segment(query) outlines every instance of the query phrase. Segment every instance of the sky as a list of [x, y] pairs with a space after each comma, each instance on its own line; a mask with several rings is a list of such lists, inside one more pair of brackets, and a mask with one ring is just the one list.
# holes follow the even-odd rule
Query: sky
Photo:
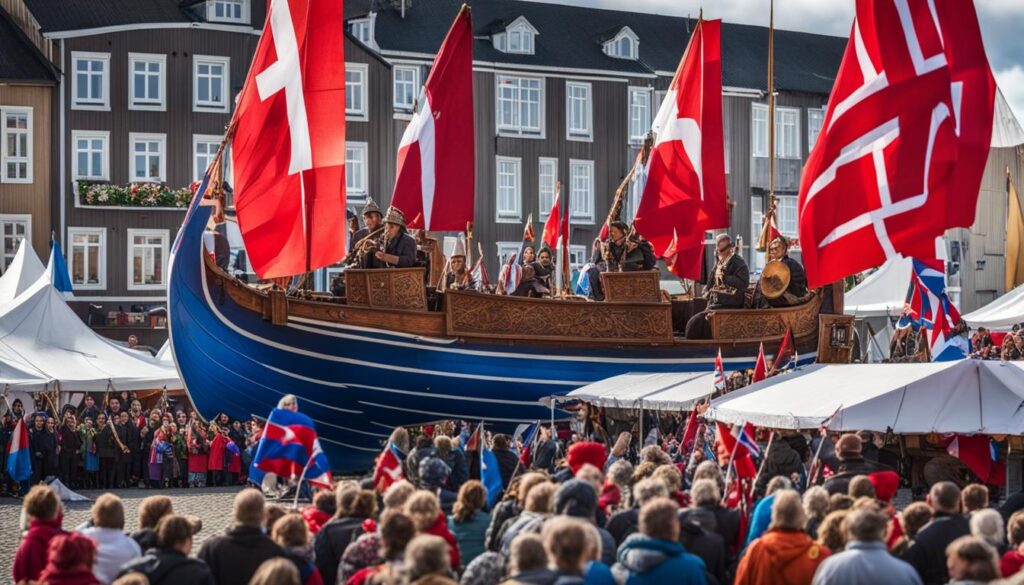
[[[1024, 43], [1020, 40], [1024, 32], [1024, 0], [976, 0], [975, 4], [990, 64], [998, 84], [1019, 119], [1024, 120]], [[769, 0], [631, 0], [627, 3], [622, 0], [539, 0], [555, 3], [695, 17], [703, 6], [705, 18], [721, 18], [727, 22], [768, 26]], [[854, 13], [855, 0], [775, 0], [775, 24], [777, 28], [848, 37]]]

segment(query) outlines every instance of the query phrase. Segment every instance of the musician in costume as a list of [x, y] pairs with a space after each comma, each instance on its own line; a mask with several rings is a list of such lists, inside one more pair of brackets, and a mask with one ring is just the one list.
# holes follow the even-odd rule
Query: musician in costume
[[380, 228], [383, 222], [383, 216], [381, 210], [372, 198], [368, 198], [367, 202], [364, 206], [362, 212], [364, 227], [356, 231], [352, 236], [349, 246], [350, 252], [353, 246]]
[[[648, 243], [634, 234], [630, 234], [629, 226], [625, 222], [619, 221], [613, 221], [609, 224], [608, 239], [602, 243], [595, 241], [594, 252], [592, 260], [593, 265], [589, 270], [589, 280], [591, 288], [590, 297], [599, 301], [604, 301], [603, 289], [600, 278], [600, 272], [626, 272], [650, 270], [656, 266], [656, 258]], [[645, 253], [644, 247], [648, 249]]]
[[[785, 237], [780, 235], [773, 239], [768, 246], [768, 262], [762, 274], [761, 281], [755, 289], [755, 299], [754, 306], [760, 308], [793, 306], [805, 303], [811, 298], [807, 286], [807, 278], [803, 266], [796, 260], [788, 256], [789, 242]], [[780, 274], [784, 274], [788, 269], [789, 281], [780, 295], [776, 288], [781, 288], [782, 280]], [[780, 262], [785, 268], [778, 271], [771, 269], [773, 262]]]
[[443, 285], [443, 290], [467, 290], [476, 288], [476, 283], [467, 265], [465, 247], [461, 239], [456, 241], [455, 247], [449, 261]]
[[533, 269], [535, 279], [549, 292], [553, 287], [553, 277], [555, 270], [555, 266], [552, 260], [551, 250], [544, 246], [537, 255], [537, 260], [528, 265]]
[[377, 243], [376, 250], [371, 254], [364, 254], [365, 268], [377, 269], [378, 268], [411, 267], [415, 265], [417, 248], [415, 240], [407, 231], [405, 215], [397, 208], [391, 205], [384, 217], [384, 231]]
[[709, 282], [704, 284], [709, 287], [707, 292], [708, 300], [707, 309], [693, 316], [686, 325], [686, 337], [692, 339], [707, 339], [711, 337], [711, 331], [708, 315], [709, 311], [720, 309], [740, 309], [744, 307], [746, 291], [749, 284], [749, 270], [743, 258], [737, 254], [731, 236], [723, 233], [716, 238], [716, 266], [709, 276]]

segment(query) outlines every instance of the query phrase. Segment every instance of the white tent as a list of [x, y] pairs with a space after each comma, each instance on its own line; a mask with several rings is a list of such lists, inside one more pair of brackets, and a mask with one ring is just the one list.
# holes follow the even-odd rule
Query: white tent
[[7, 304], [37, 281], [44, 274], [45, 269], [37, 256], [31, 249], [31, 245], [28, 239], [22, 239], [15, 256], [5, 272], [0, 278], [0, 306]]
[[1024, 285], [1020, 285], [988, 304], [970, 313], [963, 315], [963, 319], [973, 328], [982, 327], [993, 329], [1009, 329], [1016, 323], [1024, 322]]
[[912, 270], [912, 259], [903, 257], [890, 259], [859, 284], [846, 293], [844, 303], [844, 313], [860, 317], [896, 316], [902, 313]]
[[991, 147], [1014, 147], [1024, 143], [1024, 131], [1005, 98], [1001, 90], [997, 87], [993, 120], [993, 131], [991, 141]]
[[705, 372], [671, 373], [626, 373], [592, 383], [572, 391], [558, 400], [579, 399], [605, 407], [686, 410], [690, 409], [698, 402], [714, 393], [713, 373]]
[[897, 433], [954, 433], [1021, 434], [1024, 430], [1024, 363], [961, 360], [952, 362], [899, 364], [812, 365], [791, 374], [774, 377], [714, 400], [709, 413], [710, 417], [726, 423], [751, 422], [756, 425], [774, 428], [803, 429], [816, 428], [835, 413], [830, 429], [838, 431], [872, 430], [882, 432], [890, 429]]

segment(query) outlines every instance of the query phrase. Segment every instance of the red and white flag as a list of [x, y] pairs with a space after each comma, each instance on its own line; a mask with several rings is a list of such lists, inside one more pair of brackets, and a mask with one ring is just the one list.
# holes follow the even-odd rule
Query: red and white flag
[[995, 85], [986, 57], [973, 4], [967, 1], [926, 2], [922, 0], [858, 0], [849, 42], [832, 91], [822, 131], [803, 171], [799, 202], [799, 233], [810, 287], [817, 287], [878, 265], [894, 255], [933, 258], [935, 238], [949, 228], [972, 226], [993, 125]]
[[752, 378], [752, 383], [755, 383], [765, 379], [767, 376], [766, 358], [765, 357], [763, 343], [761, 343], [759, 347], [759, 351], [755, 365], [754, 372]]
[[720, 21], [700, 21], [692, 34], [688, 46], [652, 127], [656, 139], [645, 170], [646, 181], [634, 222], [638, 232], [649, 240], [658, 257], [664, 257], [671, 246], [675, 257], [673, 272], [682, 277], [700, 280], [705, 230], [728, 227], [729, 223], [726, 195], [722, 116], [721, 79]]
[[424, 97], [403, 135], [398, 153], [397, 172], [392, 205], [402, 210], [409, 219], [409, 228], [448, 231], [462, 231], [473, 221], [475, 169], [472, 72], [473, 38], [469, 6], [463, 5], [439, 50], [424, 87]]
[[236, 210], [248, 257], [256, 273], [262, 278], [289, 276], [333, 264], [345, 256], [345, 95], [343, 10], [341, 0], [271, 0], [262, 34], [235, 112], [235, 129], [231, 147]]
[[721, 349], [719, 348], [715, 361], [714, 368], [715, 368], [713, 385], [716, 391], [723, 391], [727, 387], [724, 369], [724, 363], [722, 358]]

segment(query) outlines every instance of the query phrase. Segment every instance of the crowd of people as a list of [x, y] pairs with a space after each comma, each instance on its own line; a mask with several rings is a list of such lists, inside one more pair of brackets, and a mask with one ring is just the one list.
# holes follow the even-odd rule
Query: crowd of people
[[1024, 360], [1024, 324], [1015, 324], [1009, 333], [993, 332], [984, 327], [979, 327], [971, 339], [971, 356], [981, 359], [1012, 361]]
[[[163, 488], [192, 488], [243, 484], [262, 429], [258, 420], [233, 420], [223, 413], [208, 423], [186, 404], [171, 405], [170, 401], [161, 398], [147, 410], [133, 393], [120, 392], [115, 394], [104, 394], [101, 400], [87, 393], [78, 408], [68, 404], [58, 410], [42, 397], [35, 402], [33, 411], [27, 411], [21, 399], [13, 399], [0, 422], [0, 495], [23, 495], [30, 485], [55, 477], [71, 489], [112, 489], [132, 487]], [[7, 473], [6, 458], [19, 421], [23, 421], [27, 428], [31, 462], [31, 475], [28, 479], [12, 478]]]
[[[684, 457], [660, 444], [637, 445], [623, 432], [612, 447], [576, 436], [564, 441], [541, 425], [526, 458], [513, 438], [502, 434], [476, 439], [450, 425], [438, 425], [413, 436], [404, 428], [393, 431], [387, 452], [401, 454], [397, 468], [314, 492], [310, 504], [300, 509], [266, 501], [261, 491], [247, 487], [235, 495], [232, 526], [223, 534], [211, 535], [193, 552], [193, 540], [202, 522], [175, 513], [170, 498], [155, 494], [139, 506], [136, 532], [125, 534], [125, 512], [119, 497], [108, 493], [95, 500], [89, 522], [66, 533], [59, 499], [48, 485], [34, 486], [24, 500], [24, 516], [29, 524], [17, 552], [13, 576], [16, 583], [64, 584], [213, 583], [222, 585], [411, 584], [713, 584], [761, 585], [990, 583], [1005, 577], [1024, 578], [1024, 494], [1012, 494], [998, 510], [990, 506], [988, 488], [980, 484], [933, 483], [925, 499], [897, 511], [894, 501], [900, 477], [874, 458], [856, 433], [837, 436], [827, 479], [804, 488], [806, 474], [795, 471], [786, 459], [795, 442], [781, 436], [767, 450], [748, 503], [735, 499], [739, 487], [727, 457]], [[474, 441], [483, 440], [493, 454], [502, 480], [498, 489], [482, 475]]]

